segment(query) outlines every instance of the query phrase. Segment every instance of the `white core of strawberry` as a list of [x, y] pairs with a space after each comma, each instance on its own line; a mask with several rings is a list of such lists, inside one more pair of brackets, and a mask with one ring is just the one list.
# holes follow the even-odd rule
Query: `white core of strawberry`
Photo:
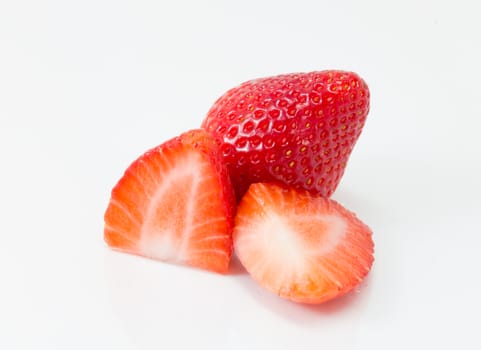
[[178, 243], [174, 241], [169, 233], [160, 233], [156, 235], [151, 233], [152, 234], [144, 235], [140, 242], [140, 251], [146, 256], [151, 258], [160, 260], [165, 261], [174, 261], [178, 260]]
[[[303, 227], [316, 232], [314, 228], [319, 227], [319, 237], [312, 237], [313, 233], [309, 233], [310, 238], [306, 238], [306, 233], [299, 231], [295, 224], [291, 225], [288, 218], [283, 217], [274, 213], [270, 213], [258, 222], [255, 231], [257, 232], [255, 240], [259, 246], [267, 255], [273, 259], [279, 258], [279, 262], [291, 267], [301, 266], [308, 257], [318, 257], [326, 254], [335, 249], [338, 244], [343, 241], [347, 228], [347, 224], [343, 218], [336, 215], [330, 215], [308, 216], [295, 220], [304, 221], [308, 224]], [[312, 227], [309, 227], [309, 223], [312, 223]]]
[[[193, 212], [196, 199], [198, 196], [199, 185], [202, 180], [203, 168], [205, 165], [199, 154], [190, 151], [187, 156], [181, 159], [175, 164], [167, 164], [170, 171], [159, 180], [158, 186], [147, 209], [143, 225], [141, 229], [141, 238], [139, 244], [139, 250], [148, 257], [164, 261], [180, 262], [186, 259], [187, 244], [193, 229]], [[178, 202], [172, 207], [165, 208], [162, 204], [163, 199], [169, 191], [171, 191], [177, 187], [182, 186], [181, 191], [187, 193], [186, 198], [178, 198]], [[160, 206], [165, 211], [160, 214], [164, 220], [159, 223], [157, 212]], [[182, 232], [175, 232], [176, 228], [181, 228]], [[164, 159], [168, 163], [168, 157]]]
[[[299, 216], [286, 214], [282, 216], [275, 212], [266, 212], [265, 215], [260, 216], [248, 223], [242, 230], [243, 234], [236, 239], [236, 249], [242, 261], [245, 256], [247, 261], [256, 261], [249, 269], [252, 274], [263, 280], [269, 279], [271, 287], [279, 294], [284, 294], [283, 289], [288, 288], [294, 283], [300, 285], [310, 280], [309, 273], [318, 269], [324, 269], [319, 263], [324, 256], [336, 250], [337, 246], [343, 242], [347, 231], [347, 224], [343, 217], [333, 214]], [[331, 272], [326, 270], [324, 275], [337, 283], [335, 276]], [[307, 232], [302, 232], [303, 228]]]
[[255, 230], [258, 232], [258, 248], [265, 257], [265, 263], [278, 267], [286, 267], [292, 273], [305, 270], [305, 249], [304, 244], [297, 236], [295, 232], [289, 226], [285, 219], [275, 214], [269, 214], [265, 219], [259, 223], [259, 227]]
[[339, 243], [342, 242], [347, 232], [347, 224], [343, 217], [336, 215], [322, 215], [315, 219], [324, 223], [326, 230], [323, 239], [322, 244], [318, 246], [314, 246], [315, 250], [315, 254], [320, 255], [326, 254], [336, 248]]

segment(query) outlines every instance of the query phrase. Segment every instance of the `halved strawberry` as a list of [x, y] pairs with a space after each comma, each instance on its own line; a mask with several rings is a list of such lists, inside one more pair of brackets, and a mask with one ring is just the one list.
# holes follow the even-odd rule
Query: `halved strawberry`
[[168, 262], [188, 265], [218, 272], [226, 272], [232, 252], [232, 233], [235, 204], [235, 195], [226, 168], [218, 151], [218, 145], [204, 130], [193, 130], [148, 151], [131, 164], [112, 191], [111, 198], [105, 214], [104, 238], [108, 245], [118, 250]]
[[298, 302], [307, 303], [321, 303], [350, 291], [368, 274], [373, 262], [373, 243], [371, 230], [352, 213], [333, 200], [312, 195], [305, 191], [285, 188], [275, 184], [257, 183], [251, 185], [238, 206], [233, 234], [235, 251], [240, 261], [246, 269], [259, 284], [282, 297]]

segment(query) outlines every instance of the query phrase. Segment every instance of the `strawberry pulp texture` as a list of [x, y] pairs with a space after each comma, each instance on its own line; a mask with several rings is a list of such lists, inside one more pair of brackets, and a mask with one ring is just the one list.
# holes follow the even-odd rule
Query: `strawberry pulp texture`
[[240, 199], [251, 183], [273, 181], [328, 197], [334, 192], [344, 172], [348, 159], [365, 123], [369, 108], [369, 90], [366, 84], [356, 73], [330, 70], [317, 72], [282, 75], [248, 81], [230, 90], [217, 100], [208, 113], [201, 126], [212, 134], [222, 143], [221, 150], [226, 162], [238, 199]]
[[104, 216], [105, 220], [104, 237], [108, 245], [114, 249], [159, 260], [192, 266], [222, 273], [227, 271], [232, 249], [232, 234], [235, 205], [234, 192], [224, 163], [215, 140], [202, 129], [187, 132], [160, 145], [146, 152], [130, 165], [112, 191], [110, 202]]
[[321, 303], [347, 293], [357, 286], [369, 272], [373, 263], [374, 246], [371, 229], [361, 221], [351, 212], [332, 199], [311, 195], [306, 191], [289, 188], [270, 183], [257, 183], [251, 185], [238, 206], [233, 235], [236, 254], [243, 266], [260, 285], [280, 296], [296, 302], [307, 303]]

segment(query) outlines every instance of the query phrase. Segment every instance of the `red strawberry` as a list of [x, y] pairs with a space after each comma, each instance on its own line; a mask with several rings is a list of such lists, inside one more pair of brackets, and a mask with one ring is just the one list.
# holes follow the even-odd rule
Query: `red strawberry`
[[361, 132], [369, 110], [369, 91], [365, 82], [355, 73], [340, 71], [322, 71], [307, 73], [282, 75], [249, 81], [227, 92], [215, 102], [201, 125], [223, 143], [222, 150], [239, 200], [251, 183], [276, 181], [297, 188], [301, 188], [323, 196], [330, 196], [336, 188], [342, 176], [351, 152]]
[[112, 191], [111, 198], [105, 214], [105, 239], [108, 245], [118, 250], [164, 261], [189, 265], [218, 272], [226, 272], [232, 251], [232, 234], [235, 200], [233, 189], [226, 168], [214, 139], [203, 130], [193, 130], [148, 151], [131, 164]]
[[352, 213], [333, 200], [309, 194], [307, 191], [288, 189], [275, 184], [256, 183], [252, 184], [238, 206], [233, 235], [236, 253], [240, 261], [246, 269], [259, 284], [282, 297], [298, 302], [309, 303], [320, 303], [341, 295], [353, 289], [368, 273], [373, 262], [373, 244], [371, 230]]

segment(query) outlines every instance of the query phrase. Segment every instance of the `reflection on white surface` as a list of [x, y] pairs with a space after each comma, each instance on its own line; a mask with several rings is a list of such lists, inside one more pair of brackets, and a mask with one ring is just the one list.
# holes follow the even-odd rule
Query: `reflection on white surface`
[[[248, 275], [235, 258], [228, 275], [220, 275], [190, 268], [153, 261], [143, 258], [112, 252], [105, 252], [105, 272], [110, 291], [112, 310], [124, 333], [135, 343], [146, 349], [154, 349], [166, 342], [186, 346], [193, 344], [208, 344], [217, 348], [241, 348], [247, 346], [279, 347], [313, 343], [322, 337], [324, 344], [342, 344], [348, 348], [354, 342], [364, 310], [369, 304], [370, 293], [369, 288], [370, 278], [366, 279], [357, 290], [333, 301], [318, 305], [310, 305], [298, 304], [282, 299], [258, 286]], [[342, 333], [351, 335], [342, 337]]]

